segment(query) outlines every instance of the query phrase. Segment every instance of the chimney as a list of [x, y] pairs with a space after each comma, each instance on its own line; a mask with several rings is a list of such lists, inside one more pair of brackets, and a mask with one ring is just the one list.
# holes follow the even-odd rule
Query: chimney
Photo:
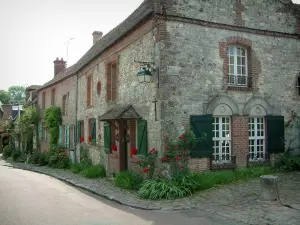
[[60, 61], [59, 59], [58, 56], [54, 62], [54, 77], [66, 68], [66, 61], [62, 60], [64, 59], [62, 57]]
[[95, 31], [92, 33], [93, 37], [93, 45], [99, 40], [102, 38], [103, 34], [101, 31]]

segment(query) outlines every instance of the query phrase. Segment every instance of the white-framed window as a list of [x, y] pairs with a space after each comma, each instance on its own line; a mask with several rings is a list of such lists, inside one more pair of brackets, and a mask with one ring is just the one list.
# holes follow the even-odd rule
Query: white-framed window
[[264, 117], [250, 117], [249, 120], [249, 161], [254, 161], [265, 160], [265, 124]]
[[214, 152], [213, 153], [214, 163], [221, 162], [230, 162], [231, 158], [231, 118], [229, 117], [214, 117], [213, 128], [213, 144], [214, 142], [213, 148]]
[[233, 45], [227, 47], [228, 65], [228, 85], [237, 86], [247, 86], [248, 84], [248, 68], [247, 53], [247, 49], [243, 47], [235, 45]]

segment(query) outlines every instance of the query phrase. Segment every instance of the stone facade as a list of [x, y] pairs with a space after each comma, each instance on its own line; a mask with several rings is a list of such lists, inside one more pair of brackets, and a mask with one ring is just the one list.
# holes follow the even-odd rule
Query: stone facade
[[[142, 119], [147, 121], [148, 148], [157, 148], [161, 157], [163, 146], [161, 140], [164, 135], [177, 136], [190, 126], [190, 115], [210, 115], [221, 118], [225, 116], [229, 118], [230, 154], [235, 156], [237, 166], [246, 166], [249, 149], [249, 118], [264, 118], [257, 127], [264, 126], [267, 122], [267, 116], [283, 116], [286, 122], [292, 110], [300, 111], [299, 92], [295, 86], [299, 73], [299, 15], [298, 6], [287, 0], [275, 1], [259, 0], [206, 0], [194, 1], [178, 0], [145, 0], [141, 6], [126, 20], [110, 32], [99, 39], [91, 48], [69, 71], [65, 79], [45, 88], [47, 98], [46, 105], [50, 105], [51, 88], [56, 87], [57, 97], [69, 92], [70, 114], [63, 118], [64, 122], [75, 125], [75, 121], [83, 121], [83, 132], [76, 135], [76, 152], [78, 158], [80, 153], [80, 141], [82, 134], [94, 164], [103, 163], [110, 172], [123, 171], [122, 161], [126, 160], [126, 169], [134, 169], [136, 159], [131, 157], [130, 150], [135, 145], [129, 141], [126, 154], [119, 150], [107, 154], [104, 149], [104, 122], [99, 119], [103, 114], [120, 105], [131, 105]], [[231, 85], [228, 79], [230, 59], [227, 54], [229, 46], [243, 48], [247, 68], [246, 85]], [[136, 74], [141, 64], [134, 61], [153, 62], [156, 70], [150, 83], [139, 83]], [[113, 102], [107, 99], [107, 64], [116, 63], [116, 98]], [[210, 168], [211, 162], [210, 158], [191, 159], [189, 167], [193, 170], [205, 170]], [[117, 129], [112, 135], [118, 146], [122, 146], [119, 132], [123, 131], [120, 120], [110, 120], [111, 125]], [[91, 133], [90, 119], [96, 119], [96, 139], [93, 143], [89, 141]], [[132, 142], [136, 140], [138, 135], [134, 129], [128, 132], [135, 137]], [[125, 122], [125, 129], [131, 126], [131, 119]], [[39, 95], [39, 105], [42, 99], [40, 90]], [[61, 105], [61, 100], [57, 99], [56, 104]], [[269, 141], [266, 135], [264, 145]], [[86, 83], [91, 79], [91, 87]], [[267, 124], [263, 133], [268, 131]]]

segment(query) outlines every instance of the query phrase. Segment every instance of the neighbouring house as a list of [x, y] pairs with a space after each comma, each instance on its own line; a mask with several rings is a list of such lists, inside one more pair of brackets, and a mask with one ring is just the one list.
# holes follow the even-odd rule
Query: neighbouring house
[[72, 66], [66, 69], [66, 62], [62, 59], [57, 58], [54, 62], [54, 78], [40, 87], [37, 91], [37, 102], [40, 113], [41, 121], [38, 128], [39, 132], [39, 140], [41, 151], [44, 152], [50, 150], [49, 137], [45, 121], [44, 114], [44, 110], [52, 106], [57, 106], [61, 108], [62, 112], [62, 124], [59, 130], [60, 131], [59, 138], [59, 145], [63, 146], [69, 149], [74, 153], [75, 145], [75, 136], [76, 114], [77, 83], [77, 79], [76, 74], [72, 72], [75, 68]]
[[40, 85], [30, 85], [32, 86], [28, 86], [25, 91], [26, 105], [37, 105], [37, 90], [43, 86]]
[[[68, 101], [68, 113], [63, 119], [64, 126], [68, 125], [76, 126], [77, 135], [71, 135], [76, 149], [77, 159], [80, 152], [80, 146], [84, 145], [89, 148], [89, 154], [94, 163], [103, 163], [109, 172], [113, 173], [135, 168], [136, 157], [131, 155], [131, 149], [137, 148], [139, 154], [144, 154], [151, 148], [157, 148], [161, 157], [164, 147], [162, 140], [165, 134], [175, 138], [190, 126], [198, 137], [203, 131], [206, 135], [206, 140], [198, 144], [192, 152], [189, 168], [199, 171], [229, 166], [246, 166], [251, 162], [269, 160], [274, 154], [284, 151], [285, 121], [289, 121], [291, 110], [300, 111], [300, 93], [299, 89], [300, 73], [300, 7], [289, 0], [229, 0], [203, 0], [195, 1], [173, 0], [145, 0], [128, 18], [103, 37], [101, 32], [93, 32], [93, 46], [74, 65], [61, 71], [53, 80], [43, 86], [38, 92], [38, 103], [42, 110], [52, 105], [58, 105], [64, 108], [64, 95]], [[42, 149], [48, 149], [46, 135], [42, 132]], [[61, 59], [54, 61], [65, 65]]]
[[8, 145], [10, 141], [12, 141], [14, 145], [14, 142], [15, 144], [14, 137], [10, 137], [8, 130], [10, 125], [23, 113], [23, 105], [19, 105], [3, 104], [0, 101], [0, 153], [1, 153], [4, 146]]

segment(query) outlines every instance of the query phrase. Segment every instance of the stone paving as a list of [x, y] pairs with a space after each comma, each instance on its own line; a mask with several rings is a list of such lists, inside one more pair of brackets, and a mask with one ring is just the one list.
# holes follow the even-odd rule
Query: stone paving
[[260, 186], [258, 179], [244, 183], [227, 185], [200, 192], [192, 196], [180, 199], [174, 200], [151, 201], [147, 200], [139, 199], [135, 192], [123, 190], [115, 187], [110, 179], [87, 179], [68, 170], [53, 169], [48, 167], [42, 167], [21, 163], [11, 163], [0, 161], [0, 165], [5, 166], [10, 166], [16, 168], [28, 170], [52, 176], [73, 185], [90, 191], [100, 196], [130, 207], [148, 210], [161, 210], [166, 211], [183, 210], [200, 211], [209, 215], [217, 215], [235, 221], [239, 224], [249, 224], [280, 225], [284, 224], [291, 225], [300, 225], [300, 173], [298, 172], [283, 174], [277, 174], [279, 180], [278, 185], [279, 196], [281, 201], [271, 202], [264, 202], [259, 200]]

